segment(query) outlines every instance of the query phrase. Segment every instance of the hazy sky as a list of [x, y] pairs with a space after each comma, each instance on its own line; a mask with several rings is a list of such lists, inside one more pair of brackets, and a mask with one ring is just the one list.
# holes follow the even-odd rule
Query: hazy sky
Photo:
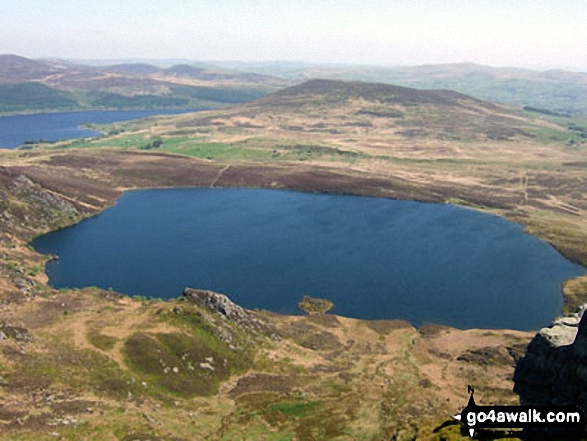
[[237, 60], [250, 61], [283, 60], [316, 62], [403, 65], [468, 61], [500, 66], [560, 66], [587, 69], [587, 2], [583, 0], [271, 0], [99, 0], [92, 1], [68, 0], [0, 0], [0, 53], [13, 53], [29, 57], [136, 59], [175, 58], [205, 60]]

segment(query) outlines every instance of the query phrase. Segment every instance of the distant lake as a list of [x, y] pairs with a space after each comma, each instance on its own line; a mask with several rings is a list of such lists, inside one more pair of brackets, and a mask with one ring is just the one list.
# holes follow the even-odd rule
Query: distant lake
[[167, 110], [142, 110], [120, 111], [93, 111], [71, 112], [47, 113], [22, 115], [0, 116], [0, 148], [14, 149], [28, 141], [36, 141], [40, 140], [52, 141], [100, 136], [100, 132], [80, 128], [81, 125], [93, 123], [98, 124], [106, 124], [149, 117], [155, 115], [166, 115], [193, 112], [201, 109], [171, 109]]
[[454, 206], [370, 198], [256, 189], [157, 189], [126, 192], [113, 208], [69, 228], [37, 238], [32, 245], [40, 252], [58, 254], [59, 260], [48, 262], [47, 269], [51, 284], [57, 288], [96, 286], [128, 294], [166, 298], [179, 297], [184, 287], [202, 288], [224, 293], [243, 307], [265, 309], [282, 313], [297, 313], [297, 303], [303, 295], [329, 298], [336, 304], [333, 313], [363, 319], [405, 319], [418, 326], [429, 321], [463, 328], [504, 328], [530, 330], [545, 326], [559, 313], [562, 302], [561, 287], [565, 279], [587, 273], [585, 269], [565, 259], [548, 244], [523, 232], [521, 227], [501, 218]]

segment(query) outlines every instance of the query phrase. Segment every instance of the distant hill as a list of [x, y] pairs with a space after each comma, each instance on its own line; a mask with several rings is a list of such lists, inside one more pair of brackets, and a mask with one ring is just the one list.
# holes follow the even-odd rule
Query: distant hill
[[537, 71], [528, 69], [491, 67], [470, 63], [443, 64], [408, 67], [386, 67], [341, 65], [341, 66], [276, 63], [220, 63], [227, 68], [237, 68], [243, 71], [274, 75], [295, 81], [302, 81], [315, 78], [360, 81], [393, 84], [421, 89], [454, 90], [481, 99], [521, 106], [529, 106], [559, 113], [578, 113], [587, 114], [587, 73], [558, 70]]
[[311, 101], [332, 104], [342, 104], [349, 100], [358, 99], [402, 106], [417, 106], [426, 104], [452, 107], [455, 106], [462, 107], [467, 103], [493, 110], [497, 108], [494, 104], [473, 98], [457, 92], [448, 90], [422, 90], [386, 84], [355, 81], [347, 81], [315, 79], [274, 93], [256, 102], [256, 104], [267, 105], [285, 105], [307, 104]]
[[79, 108], [77, 100], [69, 93], [56, 90], [37, 82], [26, 82], [28, 83], [10, 84], [0, 84], [0, 112], [4, 111], [46, 109], [75, 109]]
[[62, 72], [63, 68], [54, 66], [46, 62], [32, 60], [22, 57], [14, 55], [0, 55], [0, 84], [5, 83], [15, 83], [27, 81], [43, 79], [50, 75]]
[[191, 120], [184, 116], [178, 126], [204, 126], [212, 124], [216, 127], [241, 127], [278, 137], [310, 138], [316, 142], [324, 136], [331, 142], [334, 138], [343, 146], [359, 135], [363, 137], [367, 133], [386, 142], [430, 142], [488, 140], [507, 141], [539, 138], [547, 129], [562, 130], [549, 123], [528, 117], [520, 108], [481, 100], [457, 92], [445, 90], [424, 90], [377, 83], [317, 79], [284, 89], [243, 105], [217, 113], [212, 118], [196, 114]]
[[378, 81], [385, 77], [385, 82], [419, 88], [456, 90], [478, 98], [522, 106], [529, 106], [567, 114], [580, 113], [587, 114], [587, 73], [571, 72], [562, 70], [534, 71], [526, 69], [499, 68], [469, 64], [453, 64], [449, 65], [423, 66], [411, 68], [404, 68], [361, 75], [357, 79], [366, 80], [365, 76], [373, 75], [373, 80]]
[[196, 77], [202, 74], [203, 69], [188, 65], [176, 65], [171, 67], [164, 70], [165, 73], [171, 75], [191, 77]]
[[158, 67], [143, 63], [135, 63], [131, 64], [121, 64], [109, 66], [102, 68], [96, 68], [95, 70], [100, 70], [108, 72], [120, 73], [125, 74], [131, 74], [150, 75], [159, 74], [163, 71]]
[[[178, 64], [165, 68], [142, 62], [114, 64], [106, 66], [88, 66], [55, 60], [32, 60], [15, 55], [0, 55], [0, 84], [15, 84], [36, 81], [56, 90], [70, 93], [82, 108], [97, 108], [106, 103], [122, 105], [126, 108], [150, 108], [186, 102], [185, 107], [220, 106], [248, 101], [297, 83], [313, 79], [322, 79], [389, 84], [421, 90], [452, 90], [482, 100], [509, 104], [548, 115], [571, 116], [575, 114], [587, 114], [587, 73], [558, 70], [537, 71], [518, 68], [500, 68], [467, 63], [428, 65], [409, 67], [339, 66], [296, 63], [241, 63], [219, 62], [217, 66], [205, 65]], [[96, 101], [86, 93], [91, 92], [101, 97], [108, 93], [108, 99]], [[8, 103], [0, 103], [4, 111], [11, 111]], [[135, 99], [138, 94], [145, 97]], [[211, 88], [207, 92], [201, 88]]]
[[33, 60], [15, 55], [0, 55], [0, 112], [84, 109], [137, 109], [202, 107], [215, 108], [256, 99], [284, 86], [284, 81], [272, 77], [248, 73], [226, 72], [216, 69], [204, 69], [188, 65], [178, 65], [165, 69], [144, 63], [127, 63], [105, 66], [88, 66], [57, 61]]

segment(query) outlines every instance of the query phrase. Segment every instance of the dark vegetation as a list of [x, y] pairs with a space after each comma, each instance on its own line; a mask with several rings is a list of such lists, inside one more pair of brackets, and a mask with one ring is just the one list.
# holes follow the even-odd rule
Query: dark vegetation
[[58, 72], [62, 69], [58, 67], [45, 62], [41, 62], [14, 55], [0, 55], [0, 84], [5, 83], [16, 83], [41, 79]]
[[146, 95], [126, 96], [118, 94], [105, 92], [92, 92], [87, 95], [93, 100], [92, 106], [103, 108], [114, 108], [118, 109], [133, 108], [147, 108], [184, 107], [190, 105], [190, 100], [185, 98], [150, 95]]
[[218, 88], [194, 86], [171, 86], [171, 95], [154, 95], [150, 94], [129, 96], [120, 94], [98, 91], [94, 91], [87, 94], [91, 101], [92, 107], [121, 109], [134, 108], [166, 108], [173, 107], [178, 108], [194, 106], [203, 101], [213, 103], [232, 104], [241, 103], [255, 99], [265, 95], [265, 92], [253, 89], [225, 88]]
[[139, 145], [139, 149], [144, 150], [149, 150], [161, 147], [164, 143], [164, 141], [159, 138], [157, 138], [152, 141], [147, 143], [140, 146]]
[[583, 79], [573, 83], [567, 83], [555, 77], [548, 81], [539, 81], [523, 78], [493, 78], [489, 79], [472, 75], [465, 77], [434, 79], [425, 79], [413, 81], [406, 80], [405, 84], [414, 87], [457, 90], [463, 93], [483, 99], [523, 106], [528, 106], [564, 115], [571, 115], [576, 113], [587, 114], [587, 82]]
[[0, 112], [32, 110], [57, 109], [76, 109], [80, 107], [77, 101], [72, 94], [49, 87], [40, 83], [31, 82], [16, 84], [0, 84]]
[[256, 99], [266, 95], [266, 92], [257, 89], [245, 88], [219, 88], [192, 86], [173, 86], [172, 89], [174, 95], [187, 97], [204, 101], [210, 101], [231, 104], [242, 103]]
[[[154, 95], [169, 95], [175, 98], [190, 98], [221, 103], [239, 103], [251, 100], [296, 81], [302, 81], [307, 78], [326, 78], [336, 80], [350, 80], [391, 84], [418, 89], [453, 90], [480, 99], [511, 104], [526, 108], [530, 111], [552, 116], [568, 116], [587, 113], [587, 74], [560, 70], [554, 70], [542, 72], [522, 69], [498, 68], [465, 63], [461, 64], [437, 65], [398, 68], [354, 67], [341, 68], [280, 65], [276, 63], [266, 66], [236, 66], [237, 71], [218, 68], [206, 68], [190, 65], [177, 65], [165, 69], [143, 63], [125, 64], [103, 67], [76, 66], [67, 64], [32, 60], [12, 55], [0, 55], [0, 84], [42, 81], [47, 85], [68, 92], [85, 92], [98, 90], [113, 93], [109, 87], [129, 87], [146, 95], [149, 88], [158, 85], [179, 89]], [[182, 85], [166, 83], [166, 78], [191, 79], [210, 82], [210, 87], [217, 87], [217, 82], [232, 82], [231, 86], [222, 91], [181, 91]], [[103, 78], [105, 72], [115, 77]], [[133, 94], [122, 93], [128, 98]]]
[[572, 116], [568, 113], [564, 113], [558, 112], [551, 110], [539, 108], [531, 106], [524, 106], [523, 109], [525, 111], [538, 113], [550, 116], [568, 117]]
[[330, 300], [326, 299], [317, 298], [309, 296], [303, 296], [302, 300], [298, 303], [298, 307], [304, 312], [308, 314], [316, 313], [321, 314], [325, 314], [333, 308], [334, 304]]
[[160, 95], [150, 94], [127, 95], [98, 90], [74, 93], [63, 91], [36, 82], [0, 85], [0, 112], [6, 112], [40, 110], [127, 109], [183, 108], [196, 107], [203, 105], [221, 105], [241, 103], [264, 96], [266, 92], [257, 89], [225, 87], [171, 86], [171, 94]]

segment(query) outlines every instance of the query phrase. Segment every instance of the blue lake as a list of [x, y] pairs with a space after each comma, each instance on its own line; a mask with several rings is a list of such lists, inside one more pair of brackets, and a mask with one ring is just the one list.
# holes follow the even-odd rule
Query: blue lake
[[562, 303], [561, 286], [565, 279], [587, 273], [585, 269], [565, 259], [548, 244], [524, 233], [521, 227], [504, 219], [449, 205], [431, 204], [363, 197], [341, 196], [255, 189], [157, 189], [126, 192], [113, 208], [69, 228], [37, 238], [32, 245], [39, 251], [58, 255], [59, 259], [48, 263], [47, 270], [52, 285], [56, 287], [100, 286], [128, 294], [167, 298], [178, 297], [186, 286], [222, 292], [242, 306], [296, 314], [296, 305], [303, 295], [329, 298], [336, 304], [333, 313], [351, 317], [371, 319], [405, 319], [418, 326], [429, 321], [464, 328], [504, 328], [530, 330], [546, 325], [558, 314]]
[[177, 114], [195, 111], [201, 109], [174, 109], [170, 110], [100, 111], [65, 112], [22, 115], [0, 116], [0, 148], [14, 149], [28, 141], [36, 141], [40, 140], [52, 141], [100, 136], [100, 132], [80, 128], [81, 125], [93, 123], [100, 124], [105, 124], [144, 118], [155, 115]]

